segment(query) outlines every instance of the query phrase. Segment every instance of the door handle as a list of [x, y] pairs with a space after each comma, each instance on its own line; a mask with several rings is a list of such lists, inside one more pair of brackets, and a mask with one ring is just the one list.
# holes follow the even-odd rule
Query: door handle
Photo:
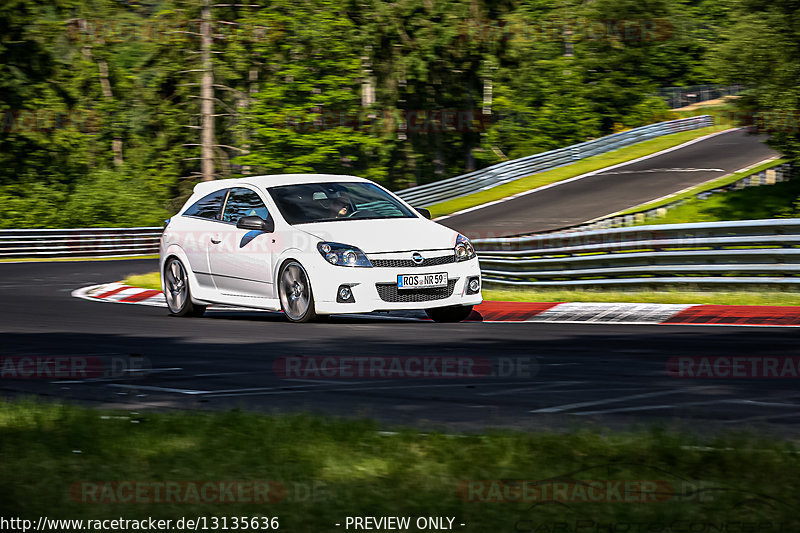
[[219, 244], [221, 241], [221, 237], [217, 236], [212, 236], [210, 239], [213, 244]]

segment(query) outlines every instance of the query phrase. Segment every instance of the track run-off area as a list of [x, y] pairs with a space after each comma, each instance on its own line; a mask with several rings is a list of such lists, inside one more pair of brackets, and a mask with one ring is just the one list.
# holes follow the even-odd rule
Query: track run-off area
[[[616, 427], [655, 423], [672, 424], [698, 432], [748, 427], [794, 435], [800, 415], [800, 392], [797, 388], [796, 328], [728, 326], [477, 321], [440, 325], [411, 316], [339, 316], [326, 323], [290, 324], [278, 313], [217, 309], [200, 318], [172, 318], [161, 307], [149, 305], [115, 305], [71, 296], [75, 290], [158, 268], [152, 260], [139, 260], [0, 264], [2, 302], [0, 321], [4, 359], [2, 389], [5, 396], [33, 395], [136, 410], [149, 408], [212, 409], [240, 406], [271, 412], [314, 412], [334, 415], [373, 417], [387, 423], [470, 431], [490, 427], [569, 429], [577, 422]], [[36, 365], [61, 364], [61, 373], [23, 375]], [[333, 373], [325, 358], [344, 364]], [[76, 360], [81, 367], [70, 375]], [[90, 372], [79, 372], [88, 363]]]

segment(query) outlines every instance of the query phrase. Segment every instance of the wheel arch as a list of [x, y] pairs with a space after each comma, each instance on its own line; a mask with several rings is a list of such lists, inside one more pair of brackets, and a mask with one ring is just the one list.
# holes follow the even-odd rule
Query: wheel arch
[[308, 268], [305, 263], [301, 258], [304, 255], [301, 249], [295, 248], [290, 248], [283, 251], [277, 258], [274, 263], [273, 280], [275, 280], [276, 294], [277, 297], [277, 288], [281, 271], [287, 262], [294, 261], [300, 264], [306, 271], [308, 274]]
[[291, 263], [296, 263], [302, 270], [305, 274], [308, 284], [309, 294], [311, 301], [311, 308], [306, 314], [306, 318], [297, 321], [302, 322], [306, 322], [309, 320], [315, 320], [317, 316], [316, 311], [316, 305], [315, 290], [313, 285], [312, 276], [306, 264], [302, 261], [296, 258], [297, 254], [287, 254], [275, 263], [278, 265], [277, 272], [275, 279], [275, 295], [279, 303], [281, 310], [286, 313], [283, 303], [283, 299], [281, 295], [281, 274], [286, 266]]
[[189, 278], [190, 294], [192, 302], [198, 304], [206, 304], [211, 302], [198, 296], [197, 292], [203, 293], [202, 289], [192, 268], [187, 256], [181, 247], [175, 244], [169, 246], [165, 252], [161, 256], [159, 272], [162, 292], [166, 290], [165, 283], [165, 278], [164, 274], [166, 265], [170, 258], [177, 258], [182, 264]]

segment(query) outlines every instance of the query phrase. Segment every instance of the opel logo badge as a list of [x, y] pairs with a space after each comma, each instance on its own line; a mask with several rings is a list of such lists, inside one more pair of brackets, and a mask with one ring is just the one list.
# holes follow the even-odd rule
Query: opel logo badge
[[415, 264], [419, 265], [423, 263], [424, 259], [422, 255], [418, 252], [414, 252], [412, 255], [412, 259]]

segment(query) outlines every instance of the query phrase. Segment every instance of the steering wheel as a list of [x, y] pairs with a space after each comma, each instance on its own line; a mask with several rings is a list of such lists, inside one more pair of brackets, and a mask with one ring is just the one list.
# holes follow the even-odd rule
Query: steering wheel
[[353, 212], [346, 215], [345, 218], [349, 218], [354, 216], [357, 213], [361, 214], [364, 218], [375, 217], [381, 216], [379, 213], [372, 209], [355, 209]]

